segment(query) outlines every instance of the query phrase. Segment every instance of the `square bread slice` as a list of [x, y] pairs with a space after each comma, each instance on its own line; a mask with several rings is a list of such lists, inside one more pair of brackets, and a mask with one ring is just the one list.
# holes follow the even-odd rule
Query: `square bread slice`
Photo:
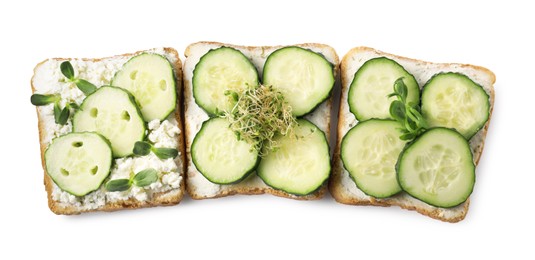
[[[197, 199], [214, 198], [237, 194], [261, 194], [268, 193], [273, 195], [301, 200], [310, 200], [322, 198], [327, 189], [326, 183], [317, 191], [311, 194], [303, 196], [297, 196], [269, 187], [254, 173], [250, 174], [247, 178], [235, 184], [223, 185], [215, 184], [207, 180], [196, 168], [191, 158], [190, 149], [193, 139], [200, 129], [202, 123], [209, 118], [208, 114], [200, 107], [196, 103], [193, 96], [192, 85], [193, 72], [201, 57], [210, 50], [224, 46], [231, 47], [240, 51], [251, 61], [258, 71], [260, 79], [264, 64], [268, 56], [276, 50], [286, 46], [240, 46], [214, 42], [198, 42], [188, 46], [185, 52], [186, 59], [184, 65], [184, 101], [186, 140], [186, 149], [188, 170], [186, 180], [187, 191], [193, 199]], [[304, 117], [312, 122], [326, 134], [328, 140], [330, 135], [330, 127], [332, 100], [332, 95], [313, 111]], [[323, 44], [307, 43], [292, 45], [308, 49], [321, 54], [332, 64], [336, 75], [338, 75], [338, 68], [339, 60], [335, 50], [331, 47]]]
[[93, 211], [111, 211], [146, 207], [174, 205], [180, 202], [185, 192], [184, 174], [185, 170], [184, 134], [182, 126], [181, 107], [182, 79], [182, 66], [177, 50], [170, 48], [158, 48], [149, 50], [103, 58], [94, 59], [56, 58], [48, 59], [38, 64], [35, 68], [31, 83], [33, 94], [59, 94], [62, 98], [60, 107], [64, 107], [67, 102], [74, 102], [80, 105], [86, 96], [73, 83], [66, 81], [60, 69], [60, 64], [64, 61], [70, 61], [78, 78], [84, 79], [99, 87], [105, 85], [109, 85], [112, 78], [130, 58], [142, 53], [154, 53], [164, 56], [172, 66], [176, 83], [177, 103], [175, 110], [167, 119], [161, 122], [157, 119], [146, 123], [148, 126], [146, 132], [148, 140], [157, 144], [159, 139], [166, 139], [166, 143], [175, 145], [180, 154], [174, 159], [160, 160], [152, 154], [146, 156], [119, 158], [113, 159], [111, 172], [107, 179], [124, 178], [128, 178], [131, 173], [136, 173], [149, 166], [159, 171], [159, 177], [157, 181], [143, 188], [135, 187], [123, 192], [108, 192], [102, 184], [99, 189], [81, 197], [70, 194], [62, 190], [57, 186], [46, 172], [44, 153], [53, 138], [72, 132], [72, 116], [64, 126], [56, 124], [54, 120], [53, 105], [40, 106], [36, 107], [37, 112], [42, 164], [44, 171], [44, 182], [48, 197], [48, 205], [53, 213], [69, 215]]
[[[367, 60], [378, 57], [386, 57], [394, 60], [400, 64], [410, 73], [414, 76], [421, 88], [434, 74], [441, 72], [457, 72], [465, 74], [474, 81], [482, 86], [489, 96], [490, 100], [490, 112], [492, 113], [494, 101], [494, 90], [495, 76], [492, 72], [485, 68], [471, 65], [446, 63], [432, 63], [398, 56], [366, 47], [356, 47], [349, 51], [343, 58], [341, 64], [341, 79], [342, 85], [339, 115], [337, 143], [333, 158], [333, 173], [330, 180], [329, 189], [336, 201], [343, 204], [358, 205], [397, 206], [418, 212], [436, 219], [449, 222], [457, 222], [465, 218], [469, 205], [469, 200], [453, 208], [440, 208], [429, 205], [403, 192], [385, 199], [378, 199], [367, 195], [357, 188], [355, 184], [344, 167], [340, 155], [340, 145], [343, 137], [357, 122], [356, 117], [349, 111], [348, 96], [349, 87], [356, 72]], [[491, 116], [485, 125], [469, 142], [472, 151], [475, 164], [479, 162], [483, 148]]]

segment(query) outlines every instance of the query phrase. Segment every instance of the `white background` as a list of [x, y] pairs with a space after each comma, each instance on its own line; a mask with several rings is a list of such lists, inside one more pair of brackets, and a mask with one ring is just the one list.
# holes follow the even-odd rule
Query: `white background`
[[[31, 256], [59, 259], [108, 259], [114, 257], [168, 259], [286, 259], [293, 258], [356, 259], [415, 258], [445, 259], [493, 256], [510, 259], [533, 259], [535, 230], [533, 210], [535, 147], [532, 125], [535, 101], [534, 8], [515, 1], [504, 1], [500, 4], [459, 1], [369, 1], [362, 3], [347, 1], [236, 1], [222, 0], [213, 2], [189, 0], [182, 3], [166, 3], [153, 0], [148, 2], [130, 1], [83, 1], [79, 3], [72, 1], [3, 1], [0, 5], [0, 42], [1, 170], [0, 259], [19, 259]], [[319, 201], [303, 202], [269, 196], [237, 196], [214, 200], [194, 201], [187, 197], [179, 206], [73, 216], [56, 216], [48, 210], [38, 143], [37, 119], [34, 107], [30, 104], [32, 68], [39, 62], [49, 57], [102, 57], [162, 46], [174, 47], [182, 54], [187, 44], [203, 40], [217, 41], [243, 45], [270, 45], [318, 42], [333, 45], [341, 58], [351, 47], [368, 46], [399, 55], [437, 62], [456, 62], [480, 65], [491, 69], [497, 75], [495, 107], [483, 155], [477, 170], [477, 181], [466, 220], [456, 224], [444, 223], [400, 208], [358, 207], [338, 204], [329, 196]]]

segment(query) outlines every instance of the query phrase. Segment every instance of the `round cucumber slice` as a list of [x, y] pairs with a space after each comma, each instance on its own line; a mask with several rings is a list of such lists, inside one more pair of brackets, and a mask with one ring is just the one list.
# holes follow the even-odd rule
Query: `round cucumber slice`
[[268, 185], [276, 189], [282, 190], [288, 193], [296, 195], [307, 195], [317, 190], [328, 178], [331, 170], [330, 163], [329, 147], [324, 133], [312, 123], [304, 119], [298, 119], [298, 125], [293, 132], [299, 137], [292, 136], [284, 136], [280, 135], [274, 139], [280, 145], [277, 150], [269, 152], [265, 157], [261, 158], [257, 171], [258, 176]]
[[213, 118], [204, 122], [200, 130], [194, 138], [191, 148], [192, 161], [197, 169], [205, 178], [214, 183], [221, 184], [230, 184], [240, 181], [253, 171], [257, 164], [258, 160], [258, 153], [253, 146], [242, 140], [238, 140], [236, 134], [230, 129], [228, 120], [221, 118]]
[[292, 108], [293, 115], [298, 116], [302, 116], [310, 112], [329, 97], [334, 85], [335, 79], [333, 65], [321, 55], [315, 52], [295, 46], [290, 46], [279, 49], [269, 55], [265, 63], [263, 71], [263, 85], [272, 86], [282, 92], [285, 99]]
[[402, 189], [412, 196], [434, 206], [446, 208], [457, 206], [467, 200], [472, 192], [475, 182], [475, 167], [470, 147], [466, 139], [460, 134], [454, 130], [443, 128], [434, 128], [426, 132], [406, 148], [400, 157], [398, 165], [398, 180]]
[[201, 57], [194, 70], [192, 82], [193, 88], [193, 94], [196, 103], [208, 113], [212, 115], [218, 114], [224, 111], [229, 111], [235, 102], [224, 93], [229, 90], [241, 93], [247, 86], [254, 87], [259, 86], [257, 70], [247, 57], [237, 50], [229, 47], [219, 47], [221, 48], [211, 50]]
[[117, 72], [111, 82], [111, 85], [123, 88], [129, 91], [135, 97], [145, 121], [149, 122], [155, 119], [164, 120], [176, 109], [176, 86], [172, 66], [168, 60], [162, 55], [151, 53], [143, 53], [132, 58], [124, 64], [121, 70]]
[[45, 161], [47, 173], [60, 189], [76, 196], [83, 196], [95, 190], [97, 190], [109, 174], [112, 161], [112, 151], [109, 142], [102, 136], [98, 134], [89, 132], [83, 133], [70, 133], [54, 139], [45, 152]]
[[368, 195], [379, 198], [385, 198], [393, 195], [401, 191], [401, 188], [398, 184], [395, 167], [400, 154], [407, 142], [400, 139], [399, 125], [396, 121], [372, 119], [366, 121], [360, 122], [347, 133], [344, 137], [341, 144], [341, 157], [345, 167], [358, 188]]
[[479, 131], [485, 124], [489, 118], [490, 108], [489, 96], [482, 87], [463, 74], [450, 72], [448, 73], [441, 73], [434, 76], [425, 84], [422, 94], [422, 114], [431, 127], [438, 126], [456, 129], [460, 133], [468, 140]]
[[144, 139], [145, 135], [145, 124], [138, 108], [132, 95], [122, 88], [108, 86], [104, 86], [85, 98], [79, 109], [75, 114], [73, 118], [73, 131], [78, 132], [93, 131], [103, 135], [111, 142], [112, 149], [114, 157], [124, 157], [132, 154], [135, 143]]
[[402, 76], [404, 82], [407, 87], [408, 91], [407, 101], [415, 104], [419, 104], [420, 90], [417, 82], [413, 75], [408, 72], [399, 64], [395, 61], [384, 57], [380, 57], [366, 61], [355, 74], [354, 78], [350, 86], [348, 94], [348, 103], [351, 111], [359, 121], [362, 121], [374, 118], [379, 119], [392, 119], [389, 110], [391, 102], [396, 98], [386, 96], [394, 92], [393, 88], [395, 81]]

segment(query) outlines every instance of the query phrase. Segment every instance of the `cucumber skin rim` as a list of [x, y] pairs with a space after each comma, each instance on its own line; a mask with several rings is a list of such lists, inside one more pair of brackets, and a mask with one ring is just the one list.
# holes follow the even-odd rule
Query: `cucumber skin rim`
[[312, 54], [318, 56], [322, 59], [330, 66], [332, 75], [333, 83], [330, 89], [325, 97], [316, 104], [308, 111], [304, 113], [299, 115], [294, 115], [298, 118], [305, 116], [311, 113], [312, 112], [324, 102], [331, 97], [332, 94], [334, 89], [334, 85], [336, 84], [336, 77], [335, 73], [334, 66], [329, 60], [327, 60], [323, 54], [316, 52], [310, 49], [304, 48], [297, 46], [288, 46], [277, 49], [269, 55], [264, 63], [262, 74], [262, 84], [264, 81], [265, 73], [268, 62], [269, 62], [272, 55], [280, 51], [287, 49], [298, 49], [303, 50]]
[[[175, 105], [174, 107], [167, 115], [160, 119], [159, 118], [160, 122], [165, 120], [176, 110], [177, 106], [177, 95], [178, 97], [177, 90], [177, 83], [176, 85], [177, 79], [175, 75], [176, 75], [176, 71], [174, 68], [173, 64], [163, 55], [157, 53], [147, 52], [143, 52], [133, 57], [132, 57], [122, 65], [121, 69], [116, 72], [115, 73], [110, 82], [110, 86], [118, 87], [128, 91], [130, 91], [126, 89], [118, 86], [114, 86], [114, 84], [113, 83], [117, 75], [117, 74], [121, 73], [123, 68], [127, 63], [136, 58], [145, 55], [155, 55], [159, 56], [165, 60], [166, 60], [170, 67], [173, 80], [173, 89], [174, 89], [173, 93], [174, 93], [173, 97]], [[138, 108], [139, 108], [139, 104], [136, 99], [135, 103]], [[143, 116], [142, 117], [143, 121], [148, 123], [147, 120], [146, 122]]]
[[[436, 77], [444, 75], [452, 75], [463, 78], [465, 80], [467, 80], [477, 86], [480, 91], [486, 96], [486, 104], [488, 108], [486, 118], [482, 124], [475, 128], [477, 130], [467, 138], [463, 136], [466, 140], [470, 140], [474, 136], [483, 128], [488, 121], [490, 116], [490, 97], [483, 87], [479, 84], [472, 80], [471, 78], [464, 74], [459, 72], [439, 72], [431, 77], [424, 85], [422, 88], [420, 101], [421, 105], [421, 111], [423, 116], [427, 121], [427, 114], [423, 108], [424, 104], [423, 100], [424, 94], [427, 88], [426, 88]], [[448, 127], [443, 127], [446, 128]]]
[[[125, 92], [128, 96], [129, 99], [133, 104], [136, 110], [138, 115], [141, 119], [143, 128], [141, 141], [145, 140], [147, 128], [147, 124], [144, 120], [139, 108], [136, 102], [135, 98], [128, 90], [118, 87], [106, 85], [99, 87], [96, 91], [85, 97], [83, 101], [80, 105], [80, 109], [74, 114], [71, 120], [72, 122], [72, 133], [77, 132], [75, 128], [74, 120], [77, 114], [82, 111], [87, 98], [96, 93], [101, 89], [103, 88], [107, 88], [116, 89]], [[122, 156], [113, 156], [113, 158], [123, 158], [134, 155], [133, 154], [133, 148], [131, 152], [132, 153]], [[112, 150], [112, 156], [113, 154], [113, 148]], [[85, 131], [83, 132], [87, 132], [89, 131]]]
[[[418, 83], [418, 82], [414, 76], [414, 75], [409, 72], [400, 64], [394, 60], [386, 57], [384, 56], [374, 58], [370, 59], [363, 63], [353, 76], [353, 79], [349, 85], [348, 96], [347, 100], [350, 112], [353, 114], [358, 121], [367, 121], [365, 120], [361, 120], [362, 116], [360, 115], [359, 114], [349, 101], [349, 97], [350, 97], [354, 89], [353, 85], [358, 77], [360, 75], [358, 75], [361, 70], [361, 68], [365, 67], [369, 62], [376, 62], [380, 60], [388, 60], [388, 62], [392, 62], [396, 65], [400, 67], [406, 74], [410, 76], [410, 78], [415, 84], [417, 88], [416, 88], [418, 92], [418, 103], [421, 103], [421, 98], [422, 92]], [[393, 119], [390, 117], [386, 118], [376, 118], [379, 119]], [[392, 92], [394, 92], [393, 88]], [[375, 118], [371, 118], [369, 119], [373, 119]], [[393, 87], [393, 83], [392, 86]]]
[[[257, 172], [257, 176], [268, 186], [276, 190], [282, 191], [292, 195], [299, 196], [304, 196], [309, 195], [321, 189], [324, 184], [328, 181], [331, 174], [332, 168], [330, 161], [331, 163], [331, 158], [330, 153], [328, 153], [329, 157], [328, 169], [327, 172], [328, 172], [325, 178], [317, 187], [313, 189], [309, 192], [305, 193], [290, 192], [276, 187], [272, 185], [262, 177], [262, 175]], [[327, 139], [324, 132], [320, 129], [313, 123], [306, 119], [302, 118], [298, 121], [303, 121], [311, 125], [318, 131], [322, 134], [325, 144], [327, 144], [327, 149], [329, 149], [329, 147]], [[261, 160], [260, 158], [259, 163]]]
[[[74, 131], [69, 133], [53, 138], [50, 143], [45, 150], [44, 155], [45, 153], [45, 171], [46, 173], [51, 179], [57, 187], [66, 192], [70, 194], [75, 196], [80, 197], [84, 196], [99, 189], [102, 185], [106, 179], [108, 179], [109, 175], [111, 174], [111, 170], [115, 163], [114, 161], [113, 152], [111, 147], [111, 143], [107, 138], [102, 135], [98, 133], [93, 131], [75, 132]], [[48, 168], [48, 161], [46, 157], [47, 151], [49, 150], [50, 146], [56, 139], [61, 138], [71, 134], [94, 134], [101, 138], [107, 144], [110, 149], [110, 168], [107, 173], [98, 186], [94, 189], [82, 195], [72, 193], [72, 192], [63, 189], [50, 174]]]
[[212, 179], [208, 177], [197, 167], [198, 163], [197, 164], [196, 160], [195, 156], [193, 156], [193, 150], [197, 149], [193, 149], [197, 140], [197, 138], [202, 132], [205, 126], [205, 124], [209, 124], [211, 120], [220, 119], [222, 118], [214, 117], [203, 122], [199, 131], [195, 136], [193, 142], [192, 140], [191, 150], [190, 154], [191, 154], [192, 161], [195, 167], [206, 179], [215, 184], [223, 185], [230, 184], [235, 184], [240, 182], [246, 178], [252, 173], [254, 172], [259, 164], [260, 160], [260, 157], [257, 152], [255, 163], [250, 169], [248, 169], [239, 179], [228, 182], [219, 182], [211, 180]]
[[203, 61], [210, 53], [215, 52], [221, 49], [224, 49], [232, 51], [239, 52], [236, 54], [241, 55], [241, 56], [254, 70], [256, 74], [256, 85], [259, 85], [261, 81], [260, 80], [259, 74], [257, 69], [255, 65], [251, 62], [249, 58], [239, 50], [231, 47], [226, 46], [222, 46], [217, 48], [211, 49], [202, 56], [201, 57], [195, 66], [193, 70], [193, 74], [191, 83], [192, 85], [192, 92], [195, 103], [204, 111], [207, 113], [210, 118], [215, 117], [220, 115], [213, 112], [215, 111], [209, 111], [204, 105], [199, 103], [197, 97], [195, 84], [196, 80], [196, 75], [195, 71], [196, 71], [199, 64], [202, 64]]
[[[403, 190], [399, 184], [399, 180], [397, 185], [401, 188], [400, 189], [394, 193], [391, 194], [386, 196], [377, 196], [370, 194], [358, 184], [358, 182], [346, 167], [345, 164], [346, 164], [344, 159], [343, 158], [342, 153], [342, 149], [344, 142], [350, 131], [351, 131], [356, 128], [360, 125], [372, 120], [377, 121], [396, 122], [395, 120], [389, 119], [377, 119], [374, 118], [362, 121], [361, 121], [351, 128], [342, 139], [342, 141], [340, 147], [340, 157], [342, 160], [343, 166], [346, 171], [347, 171], [349, 176], [353, 181], [357, 187], [359, 189], [364, 193], [369, 196], [380, 199], [383, 199], [388, 198], [400, 193]], [[397, 162], [395, 166], [396, 178], [397, 181]], [[398, 156], [398, 161], [399, 163], [399, 158], [402, 153], [403, 153], [404, 149], [402, 149], [402, 150]]]
[[[435, 127], [429, 129], [424, 133], [412, 141], [407, 143], [401, 153], [396, 164], [396, 178], [400, 187], [402, 188], [402, 191], [406, 193], [412, 197], [429, 205], [440, 208], [453, 208], [458, 206], [466, 202], [469, 198], [472, 193], [475, 186], [476, 179], [476, 175], [475, 173], [476, 167], [473, 161], [473, 156], [468, 140], [465, 139], [464, 136], [452, 128], [440, 127]], [[455, 205], [451, 206], [441, 206], [425, 201], [414, 196], [403, 188], [402, 183], [400, 179], [400, 170], [401, 160], [406, 151], [410, 150], [411, 146], [416, 142], [423, 136], [428, 132], [433, 130], [439, 130], [443, 131], [446, 130], [455, 134], [461, 137], [465, 140], [467, 145], [472, 164], [474, 164], [473, 171], [471, 171], [473, 178], [473, 183], [471, 188], [465, 199], [459, 203]]]

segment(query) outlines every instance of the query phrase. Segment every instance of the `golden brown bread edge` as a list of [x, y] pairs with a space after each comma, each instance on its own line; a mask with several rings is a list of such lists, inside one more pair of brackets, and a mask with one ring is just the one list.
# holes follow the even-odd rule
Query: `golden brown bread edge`
[[[269, 187], [260, 187], [249, 184], [248, 180], [256, 176], [256, 172], [252, 174], [237, 184], [226, 185], [226, 188], [220, 190], [213, 196], [208, 197], [200, 195], [195, 192], [195, 188], [186, 181], [186, 189], [191, 198], [196, 200], [205, 199], [212, 199], [235, 195], [249, 195], [270, 194], [280, 197], [298, 200], [319, 200], [324, 196], [328, 188], [328, 180], [316, 191], [310, 194], [302, 196], [293, 195], [286, 192]], [[222, 43], [218, 42], [203, 41], [190, 44], [186, 49], [184, 53], [186, 59], [185, 63], [187, 63], [188, 57], [192, 55], [192, 46], [199, 44], [216, 45], [220, 47], [226, 46], [240, 50], [244, 49], [253, 52], [259, 51], [263, 54], [265, 50], [274, 50], [285, 47], [292, 46], [298, 46], [306, 49], [313, 47], [326, 48], [331, 49], [334, 54], [336, 63], [332, 64], [336, 79], [339, 74], [339, 59], [333, 48], [324, 44], [314, 43], [310, 43], [290, 45], [264, 46], [245, 46]], [[184, 93], [192, 90], [192, 84], [191, 80], [184, 76]], [[334, 88], [338, 85], [335, 84], [329, 98], [325, 101], [330, 111], [332, 111], [332, 107]], [[184, 112], [188, 114], [188, 102], [196, 102], [193, 100], [188, 100], [188, 95], [184, 94]], [[191, 158], [190, 150], [191, 144], [186, 138], [186, 151], [188, 158]], [[186, 119], [185, 124], [185, 129], [187, 137], [191, 135], [187, 126], [189, 123]], [[330, 135], [330, 116], [328, 119], [328, 130], [326, 133], [327, 139]], [[190, 176], [189, 169], [186, 175], [187, 180]], [[200, 174], [198, 171], [196, 174]]]
[[[454, 217], [450, 218], [443, 217], [438, 209], [429, 210], [410, 203], [410, 201], [404, 201], [408, 203], [402, 203], [397, 200], [383, 199], [377, 199], [370, 196], [368, 199], [360, 199], [346, 192], [342, 184], [342, 171], [343, 166], [340, 160], [340, 146], [343, 135], [340, 125], [342, 120], [339, 119], [336, 145], [333, 156], [333, 170], [329, 182], [329, 190], [334, 199], [339, 203], [353, 205], [370, 205], [387, 207], [392, 206], [398, 206], [404, 209], [416, 211], [421, 214], [436, 219], [447, 222], [455, 223], [464, 219], [467, 213], [469, 207], [470, 199], [462, 204], [462, 213]], [[486, 74], [491, 78], [492, 85], [496, 79], [494, 73], [486, 68], [468, 64], [444, 63], [434, 63], [400, 56], [380, 51], [367, 47], [357, 47], [350, 50], [343, 58], [341, 62], [341, 80], [342, 86], [340, 98], [340, 106], [341, 108], [345, 91], [349, 87], [354, 75], [349, 75], [345, 73], [350, 65], [349, 59], [357, 52], [375, 52], [377, 55], [416, 63], [440, 65], [446, 71], [453, 66], [458, 66], [461, 68], [470, 68]], [[484, 147], [485, 139], [488, 129], [494, 106], [494, 101], [495, 95], [494, 88], [491, 86], [489, 97], [491, 103], [489, 117], [488, 121], [480, 131], [482, 131], [481, 142], [476, 148], [474, 152], [474, 160], [476, 165], [478, 164]], [[401, 196], [409, 196], [403, 193], [395, 195], [390, 198], [399, 198], [402, 200]], [[344, 112], [340, 108], [338, 117], [342, 118]]]
[[[181, 169], [180, 167], [182, 179], [180, 183], [180, 191], [175, 196], [164, 196], [170, 191], [153, 194], [152, 200], [143, 201], [139, 201], [133, 198], [126, 200], [113, 202], [111, 203], [107, 202], [103, 207], [89, 210], [80, 210], [72, 206], [62, 206], [52, 198], [53, 182], [47, 173], [44, 158], [44, 153], [48, 145], [43, 142], [44, 136], [44, 123], [37, 107], [36, 108], [37, 113], [42, 167], [44, 172], [44, 183], [47, 194], [49, 208], [54, 213], [60, 215], [75, 215], [86, 212], [105, 211], [110, 212], [125, 209], [132, 209], [159, 206], [169, 206], [179, 204], [183, 197], [185, 192], [185, 173], [186, 171], [184, 138], [182, 110], [182, 65], [177, 51], [172, 48], [164, 47], [164, 51], [171, 54], [176, 57], [176, 61], [173, 65], [173, 70], [175, 74], [177, 97], [177, 104], [175, 112], [175, 117], [177, 121], [180, 132], [178, 136], [178, 150], [180, 151]], [[111, 58], [120, 57], [132, 57], [146, 51], [137, 51], [139, 52], [125, 54], [102, 58], [83, 58], [84, 61], [92, 61], [96, 62]], [[48, 60], [48, 59], [37, 64], [34, 70], [34, 77], [36, 69]], [[36, 92], [33, 83], [33, 76], [31, 82], [32, 93]], [[55, 60], [71, 60], [68, 58], [52, 58]]]

